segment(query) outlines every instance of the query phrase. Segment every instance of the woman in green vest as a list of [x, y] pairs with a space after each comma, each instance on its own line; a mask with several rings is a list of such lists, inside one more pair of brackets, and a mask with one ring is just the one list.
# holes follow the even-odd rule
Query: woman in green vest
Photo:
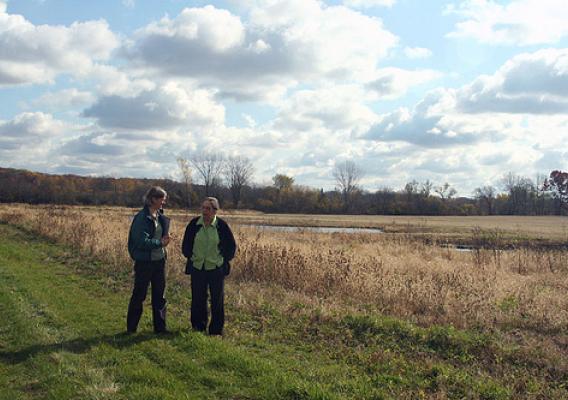
[[[191, 291], [192, 295], [191, 310], [191, 322], [193, 330], [202, 331], [208, 329], [209, 335], [222, 335], [224, 324], [224, 278], [230, 271], [230, 262], [234, 257], [236, 250], [236, 243], [232, 232], [227, 223], [216, 215], [219, 208], [219, 201], [213, 197], [207, 197], [202, 204], [202, 215], [191, 220], [186, 228], [182, 244], [182, 251], [187, 260], [185, 273], [191, 275]], [[208, 318], [207, 302], [208, 294], [210, 294], [211, 314], [211, 321], [207, 328]]]

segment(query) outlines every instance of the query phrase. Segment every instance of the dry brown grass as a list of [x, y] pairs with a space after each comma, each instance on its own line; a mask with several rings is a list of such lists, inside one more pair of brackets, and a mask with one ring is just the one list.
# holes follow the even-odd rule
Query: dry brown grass
[[485, 231], [492, 230], [499, 230], [505, 233], [543, 239], [560, 240], [568, 241], [568, 217], [546, 216], [418, 216], [346, 215], [311, 215], [242, 213], [238, 212], [227, 215], [230, 221], [236, 223], [294, 226], [362, 227], [378, 228], [390, 233], [407, 233], [411, 232], [432, 233], [469, 233], [476, 227]]
[[[338, 306], [370, 309], [424, 324], [437, 323], [452, 324], [458, 327], [477, 327], [492, 329], [508, 326], [538, 333], [566, 332], [568, 327], [568, 254], [567, 250], [521, 249], [502, 251], [493, 249], [464, 252], [416, 241], [411, 235], [343, 234], [319, 234], [308, 232], [289, 233], [260, 231], [252, 227], [232, 224], [240, 248], [230, 277], [242, 287], [246, 285], [281, 288], [302, 299], [313, 299]], [[21, 226], [65, 244], [86, 255], [102, 259], [109, 268], [109, 272], [131, 270], [131, 263], [126, 250], [126, 239], [131, 217], [136, 210], [107, 208], [37, 207], [18, 205], [1, 205], [0, 220]], [[182, 213], [173, 213], [172, 233], [176, 237], [169, 249], [169, 278], [182, 282], [184, 259], [180, 252], [180, 242], [189, 216]], [[478, 229], [472, 234], [481, 235], [484, 229]]]

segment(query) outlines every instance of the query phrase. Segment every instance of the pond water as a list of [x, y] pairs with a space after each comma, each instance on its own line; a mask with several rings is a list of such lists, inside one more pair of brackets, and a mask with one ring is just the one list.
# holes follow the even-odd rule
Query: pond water
[[[296, 226], [268, 225], [258, 224], [240, 224], [241, 226], [252, 227], [263, 231], [274, 232], [304, 232], [327, 233], [347, 233], [351, 234], [362, 233], [380, 234], [384, 233], [380, 228], [365, 228], [343, 227], [326, 227], [304, 226], [300, 227]], [[444, 245], [442, 246], [458, 252], [470, 252], [476, 249], [472, 246], [468, 245]]]
[[457, 251], [464, 252], [471, 252], [475, 250], [475, 248], [471, 246], [466, 246], [458, 245], [453, 248], [453, 249]]
[[322, 227], [306, 226], [300, 227], [290, 226], [268, 225], [243, 225], [254, 227], [258, 229], [266, 231], [281, 232], [305, 232], [328, 233], [371, 233], [375, 234], [384, 233], [379, 229], [366, 228], [338, 227]]
[[476, 250], [475, 247], [468, 245], [461, 245], [457, 244], [459, 245], [442, 245], [441, 247], [450, 249], [455, 251], [462, 252], [471, 252], [475, 250]]

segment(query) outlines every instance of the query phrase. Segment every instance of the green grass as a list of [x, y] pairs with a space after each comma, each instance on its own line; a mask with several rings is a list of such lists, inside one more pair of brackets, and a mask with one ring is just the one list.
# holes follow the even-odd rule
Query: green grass
[[0, 328], [0, 399], [349, 399], [392, 399], [453, 398], [458, 399], [567, 398], [566, 370], [553, 368], [553, 359], [505, 344], [498, 335], [439, 326], [419, 327], [410, 323], [378, 315], [326, 315], [297, 303], [298, 312], [293, 314], [280, 311], [268, 300], [255, 304], [253, 309], [239, 306], [228, 297], [228, 334], [221, 339], [189, 331], [187, 309], [189, 303], [187, 283], [168, 282], [170, 337], [155, 336], [152, 332], [149, 309], [145, 310], [138, 335], [124, 335], [126, 309], [130, 291], [130, 277], [118, 272], [109, 279], [108, 268], [13, 227], [0, 225], [0, 306], [4, 322]]

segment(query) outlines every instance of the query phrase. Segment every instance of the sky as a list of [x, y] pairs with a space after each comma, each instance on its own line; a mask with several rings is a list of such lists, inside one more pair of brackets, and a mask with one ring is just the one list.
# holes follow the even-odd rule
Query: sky
[[360, 186], [369, 191], [385, 188], [399, 190], [412, 180], [440, 185], [447, 182], [462, 196], [470, 196], [476, 187], [495, 185], [509, 172], [532, 179], [556, 169], [568, 170], [568, 9], [564, 0], [230, 0], [222, 1], [142, 0], [0, 0], [0, 166], [57, 174], [180, 179], [176, 158], [208, 153], [247, 157], [255, 164], [254, 183], [266, 185], [276, 173], [290, 175], [297, 184], [330, 190], [334, 188], [333, 167], [347, 160], [355, 162], [364, 173]]

